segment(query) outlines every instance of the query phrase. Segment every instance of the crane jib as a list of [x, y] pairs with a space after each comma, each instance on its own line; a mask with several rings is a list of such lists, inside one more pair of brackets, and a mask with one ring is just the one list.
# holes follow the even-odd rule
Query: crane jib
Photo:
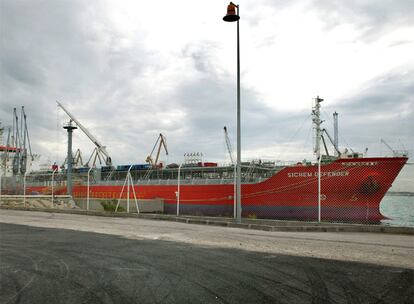
[[110, 166], [112, 163], [111, 158], [108, 152], [106, 151], [105, 146], [99, 143], [99, 142], [82, 124], [65, 108], [60, 102], [56, 101], [56, 102], [61, 109], [68, 115], [70, 119], [76, 123], [76, 124], [83, 132], [92, 142], [97, 148], [98, 152], [103, 154], [106, 158], [106, 165]]

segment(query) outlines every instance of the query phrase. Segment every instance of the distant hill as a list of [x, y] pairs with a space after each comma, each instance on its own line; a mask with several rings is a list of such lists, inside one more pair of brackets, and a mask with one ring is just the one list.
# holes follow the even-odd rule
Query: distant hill
[[390, 191], [385, 195], [390, 196], [405, 196], [414, 197], [414, 192], [394, 192]]

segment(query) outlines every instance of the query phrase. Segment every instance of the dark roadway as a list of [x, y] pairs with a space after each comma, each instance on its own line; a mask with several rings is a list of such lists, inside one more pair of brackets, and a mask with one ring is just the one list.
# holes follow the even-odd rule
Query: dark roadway
[[117, 236], [61, 229], [39, 228], [27, 226], [0, 223], [0, 303], [394, 303], [414, 303], [414, 270], [353, 262], [345, 262], [316, 258], [254, 252], [228, 248], [194, 245], [170, 241], [129, 239]]

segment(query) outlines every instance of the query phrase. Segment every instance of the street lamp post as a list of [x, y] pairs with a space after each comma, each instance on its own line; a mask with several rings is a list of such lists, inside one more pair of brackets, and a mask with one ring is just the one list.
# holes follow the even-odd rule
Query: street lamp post
[[241, 224], [241, 216], [242, 212], [241, 203], [241, 124], [240, 101], [240, 50], [239, 27], [239, 18], [240, 20], [239, 11], [239, 5], [235, 5], [231, 1], [227, 8], [227, 14], [223, 18], [224, 21], [229, 22], [233, 22], [237, 21], [237, 152], [236, 175], [236, 210], [237, 208], [236, 217], [236, 221]]

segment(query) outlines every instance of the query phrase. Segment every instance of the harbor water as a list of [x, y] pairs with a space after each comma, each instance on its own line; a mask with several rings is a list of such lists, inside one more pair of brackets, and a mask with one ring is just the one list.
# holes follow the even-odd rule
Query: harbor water
[[380, 205], [380, 210], [383, 215], [387, 217], [387, 219], [381, 221], [381, 225], [397, 226], [410, 227], [414, 227], [414, 194], [410, 193], [405, 195], [398, 195], [394, 194], [390, 195], [389, 194], [384, 197]]

